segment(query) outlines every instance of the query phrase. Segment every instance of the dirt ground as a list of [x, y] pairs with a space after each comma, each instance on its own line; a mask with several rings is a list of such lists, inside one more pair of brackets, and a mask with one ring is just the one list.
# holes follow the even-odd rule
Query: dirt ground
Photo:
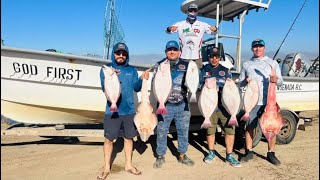
[[[134, 165], [144, 173], [140, 176], [135, 176], [124, 171], [124, 159], [123, 142], [120, 138], [116, 143], [113, 154], [115, 158], [113, 164], [111, 173], [108, 179], [168, 179], [172, 180], [191, 179], [282, 179], [309, 179], [319, 180], [319, 119], [315, 120], [307, 124], [305, 130], [298, 130], [294, 139], [290, 144], [276, 146], [276, 154], [282, 163], [280, 166], [275, 166], [266, 161], [267, 143], [262, 140], [254, 149], [255, 154], [254, 160], [247, 163], [243, 163], [241, 168], [234, 168], [224, 162], [225, 154], [225, 148], [221, 139], [218, 142], [215, 147], [218, 156], [212, 164], [207, 164], [202, 161], [207, 151], [207, 144], [202, 134], [195, 132], [190, 134], [190, 143], [187, 155], [196, 162], [193, 167], [187, 167], [178, 163], [174, 155], [176, 153], [177, 141], [175, 136], [169, 135], [168, 148], [166, 156], [166, 162], [161, 169], [154, 169], [152, 166], [155, 160], [154, 156], [155, 148], [155, 140], [153, 136], [146, 144], [136, 140], [133, 158]], [[71, 140], [55, 139], [27, 136], [1, 136], [1, 179], [10, 180], [22, 179], [29, 180], [74, 179], [89, 180], [96, 179], [97, 173], [103, 169], [103, 138], [79, 138], [81, 142], [71, 142]], [[234, 151], [236, 157], [240, 156], [244, 153], [244, 149]]]

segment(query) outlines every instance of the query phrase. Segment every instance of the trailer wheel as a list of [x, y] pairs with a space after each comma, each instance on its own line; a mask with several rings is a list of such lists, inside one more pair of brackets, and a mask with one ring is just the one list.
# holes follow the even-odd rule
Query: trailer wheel
[[259, 124], [259, 122], [257, 126], [254, 130], [253, 135], [253, 141], [252, 145], [253, 147], [257, 146], [260, 141], [262, 137], [262, 130]]
[[285, 124], [282, 128], [279, 133], [276, 137], [276, 140], [277, 144], [288, 144], [294, 139], [296, 132], [297, 121], [296, 120], [292, 113], [288, 111], [284, 110], [283, 109], [280, 113], [282, 117], [285, 122]]

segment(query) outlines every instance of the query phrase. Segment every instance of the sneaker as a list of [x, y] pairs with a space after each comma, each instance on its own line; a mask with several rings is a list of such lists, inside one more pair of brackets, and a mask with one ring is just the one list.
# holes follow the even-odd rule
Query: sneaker
[[236, 167], [241, 167], [241, 165], [239, 161], [235, 158], [234, 157], [232, 154], [228, 154], [226, 159], [226, 163], [227, 161], [231, 166]]
[[193, 166], [194, 165], [194, 161], [193, 161], [185, 155], [181, 156], [180, 154], [179, 158], [178, 162], [179, 162], [188, 166]]
[[208, 155], [204, 158], [204, 162], [207, 163], [212, 163], [215, 157], [215, 155], [214, 151], [209, 150]]
[[240, 162], [247, 162], [253, 159], [253, 151], [246, 150], [246, 154], [244, 156], [240, 158]]
[[276, 158], [275, 153], [276, 152], [268, 152], [267, 155], [267, 160], [271, 163], [275, 165], [279, 165], [282, 163]]
[[165, 159], [164, 156], [158, 156], [154, 164], [153, 165], [154, 168], [161, 168], [164, 163], [165, 163]]

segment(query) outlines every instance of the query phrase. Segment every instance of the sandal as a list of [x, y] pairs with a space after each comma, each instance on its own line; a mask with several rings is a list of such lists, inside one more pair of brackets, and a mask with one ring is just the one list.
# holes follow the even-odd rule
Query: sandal
[[125, 170], [125, 171], [134, 175], [140, 175], [143, 173], [140, 171], [135, 167], [134, 167], [131, 169]]
[[97, 176], [97, 180], [105, 180], [110, 173], [111, 172], [102, 172], [100, 176]]

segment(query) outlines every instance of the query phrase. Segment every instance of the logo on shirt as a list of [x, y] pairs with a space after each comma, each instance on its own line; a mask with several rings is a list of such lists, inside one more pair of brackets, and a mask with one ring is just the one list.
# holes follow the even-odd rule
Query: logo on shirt
[[221, 76], [225, 76], [225, 72], [223, 71], [219, 71], [218, 75], [219, 74]]
[[211, 74], [211, 72], [207, 72], [206, 71], [205, 76], [210, 76]]
[[182, 64], [181, 64], [177, 67], [181, 70], [185, 70], [186, 68], [186, 66]]

